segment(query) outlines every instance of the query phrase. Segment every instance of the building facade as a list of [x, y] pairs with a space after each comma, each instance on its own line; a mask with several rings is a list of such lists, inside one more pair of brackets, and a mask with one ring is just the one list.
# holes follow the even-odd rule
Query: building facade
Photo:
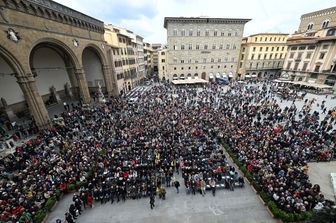
[[336, 89], [336, 11], [336, 7], [334, 7], [302, 15], [301, 18], [301, 22], [298, 31], [293, 34], [287, 41], [288, 51], [284, 64], [282, 74], [289, 77], [293, 81], [302, 81], [320, 84], [326, 84], [332, 86], [335, 91]]
[[55, 103], [60, 103], [65, 100], [72, 99], [79, 99], [85, 104], [90, 102], [90, 92], [97, 91], [100, 84], [107, 94], [112, 95], [115, 90], [111, 64], [108, 56], [111, 52], [104, 40], [104, 23], [98, 20], [50, 0], [38, 0], [10, 1], [0, 0], [1, 15], [0, 20], [0, 43], [0, 95], [2, 99], [0, 105], [1, 115], [7, 112], [17, 115], [30, 114], [39, 128], [48, 128], [52, 125], [46, 108]]
[[137, 59], [138, 65], [138, 69], [137, 80], [138, 84], [142, 82], [142, 81], [145, 77], [145, 69], [144, 52], [144, 48], [143, 37], [136, 35], [137, 52], [138, 60]]
[[158, 51], [158, 74], [159, 80], [163, 81], [167, 80], [167, 49], [165, 46], [164, 48]]
[[153, 64], [152, 60], [153, 56], [153, 50], [151, 46], [152, 45], [148, 43], [144, 43], [144, 58], [145, 72], [145, 76], [148, 77], [153, 73]]
[[167, 43], [168, 47], [167, 66], [168, 80], [179, 79], [183, 79], [189, 76], [194, 78], [213, 79], [216, 75], [220, 75], [224, 74], [228, 75], [232, 78], [236, 78], [236, 73], [241, 42], [245, 25], [250, 19], [213, 18], [207, 18], [199, 17], [195, 18], [175, 17], [166, 17], [164, 20], [164, 26], [167, 30]]
[[153, 71], [152, 76], [153, 74], [157, 75], [159, 70], [158, 65], [159, 67], [159, 51], [161, 50], [162, 46], [162, 44], [156, 43], [155, 43], [151, 45], [153, 51], [152, 58], [152, 63]]
[[272, 78], [280, 76], [287, 50], [286, 40], [287, 41], [288, 34], [264, 33], [252, 35], [242, 39], [237, 76], [238, 79], [259, 78]]

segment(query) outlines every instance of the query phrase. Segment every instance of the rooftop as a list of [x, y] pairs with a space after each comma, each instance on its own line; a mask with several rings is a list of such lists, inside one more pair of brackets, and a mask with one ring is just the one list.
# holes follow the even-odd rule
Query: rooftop
[[251, 19], [239, 18], [218, 18], [200, 17], [165, 17], [164, 20], [164, 28], [167, 28], [167, 24], [168, 22], [172, 22], [197, 23], [213, 23], [238, 24], [244, 24], [250, 21], [251, 21]]

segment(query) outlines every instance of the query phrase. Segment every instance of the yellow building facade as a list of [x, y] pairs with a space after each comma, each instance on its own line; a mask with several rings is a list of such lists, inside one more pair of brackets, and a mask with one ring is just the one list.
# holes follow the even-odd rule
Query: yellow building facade
[[261, 78], [273, 78], [279, 76], [281, 72], [286, 55], [287, 49], [286, 42], [289, 34], [265, 33], [258, 34], [252, 35], [242, 39], [237, 74], [238, 79]]

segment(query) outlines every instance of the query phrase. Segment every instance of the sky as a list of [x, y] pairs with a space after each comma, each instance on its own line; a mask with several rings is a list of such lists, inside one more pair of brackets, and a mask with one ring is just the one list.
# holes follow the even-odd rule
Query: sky
[[244, 32], [244, 37], [252, 34], [269, 32], [276, 33], [286, 33], [290, 34], [297, 30], [300, 20], [300, 15], [314, 11], [336, 6], [335, 0], [229, 0], [131, 0], [53, 0], [102, 21], [107, 24], [111, 24], [128, 29], [143, 37], [145, 42], [166, 44], [166, 29], [163, 28], [164, 17], [176, 17], [174, 16], [193, 17], [203, 16], [212, 17], [235, 18], [248, 18], [252, 20], [246, 24]]

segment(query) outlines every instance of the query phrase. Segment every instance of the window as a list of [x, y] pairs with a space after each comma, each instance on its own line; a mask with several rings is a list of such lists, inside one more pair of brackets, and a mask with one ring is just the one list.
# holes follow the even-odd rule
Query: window
[[242, 68], [243, 64], [244, 63], [240, 62], [239, 68]]
[[272, 59], [273, 55], [271, 52], [269, 59]]
[[211, 59], [211, 63], [214, 63], [214, 59], [212, 57]]
[[221, 61], [220, 57], [219, 59], [218, 57], [218, 63], [222, 62]]
[[278, 54], [276, 52], [274, 58], [275, 59], [277, 59]]
[[267, 57], [267, 54], [264, 54], [264, 59], [268, 58]]
[[193, 31], [191, 30], [189, 30], [189, 36], [193, 36]]
[[213, 43], [212, 49], [215, 50], [216, 49], [216, 45], [214, 44]]
[[219, 49], [223, 49], [223, 44], [220, 44]]
[[315, 46], [308, 46], [308, 50], [314, 50], [315, 48]]
[[161, 62], [164, 63], [165, 63], [165, 59], [161, 59]]
[[245, 47], [242, 47], [242, 52], [245, 52]]
[[291, 52], [290, 55], [289, 59], [290, 57], [290, 59], [294, 58], [294, 52]]
[[312, 54], [311, 52], [307, 52], [306, 57], [306, 59], [310, 59]]
[[162, 67], [163, 71], [165, 68], [163, 65]]
[[228, 37], [231, 37], [231, 33], [228, 33]]
[[226, 63], [228, 60], [228, 58], [226, 57], [224, 59]]
[[188, 49], [191, 50], [192, 50], [192, 44], [190, 42]]
[[325, 20], [322, 24], [322, 29], [323, 29], [327, 28], [329, 24], [329, 20]]
[[175, 70], [178, 68], [174, 67], [174, 71]]
[[185, 45], [181, 45], [181, 50], [185, 50]]
[[226, 47], [226, 49], [229, 49], [230, 48], [230, 44], [227, 44]]
[[225, 36], [225, 33], [223, 32], [221, 32], [221, 36]]
[[269, 47], [268, 48], [267, 46], [265, 51], [268, 51]]
[[263, 49], [263, 47], [261, 47], [260, 46], [259, 51], [262, 51]]
[[205, 36], [209, 36], [209, 30], [206, 30], [205, 32]]
[[279, 57], [279, 59], [282, 59], [283, 58], [283, 54], [281, 53]]
[[249, 68], [252, 68], [252, 63], [250, 63], [249, 66]]
[[287, 68], [285, 69], [289, 70], [291, 66], [292, 62], [288, 62], [287, 64]]
[[251, 55], [251, 60], [255, 59], [254, 58], [254, 54]]
[[259, 41], [258, 40], [257, 36], [256, 38], [255, 36], [255, 42]]
[[318, 74], [311, 74], [311, 76], [309, 77], [316, 79], [318, 76]]
[[244, 54], [241, 55], [241, 60], [245, 59], [244, 58]]
[[200, 36], [200, 30], [197, 30], [197, 36]]
[[309, 23], [307, 27], [307, 30], [312, 30], [313, 26], [313, 23]]
[[175, 45], [173, 45], [173, 50], [177, 50], [177, 46]]
[[199, 50], [199, 44], [196, 45], [196, 50]]
[[192, 61], [190, 58], [188, 61], [189, 64], [193, 62]]
[[217, 36], [217, 30], [214, 31], [214, 36]]
[[323, 45], [322, 48], [323, 50], [327, 50], [329, 47], [329, 45]]
[[256, 51], [256, 47], [253, 47], [253, 50], [251, 51], [255, 52]]
[[262, 41], [262, 37], [260, 37], [260, 41]]
[[285, 47], [283, 45], [282, 50], [283, 52], [285, 48]]
[[191, 68], [192, 67], [188, 67], [189, 71]]
[[185, 36], [185, 30], [181, 30], [181, 36]]
[[308, 64], [309, 63], [304, 63], [302, 69], [302, 71], [306, 71]]
[[307, 48], [305, 46], [301, 46], [300, 45], [299, 50], [305, 50]]
[[316, 65], [314, 70], [315, 72], [319, 72], [320, 68], [320, 65]]
[[173, 31], [173, 36], [177, 36], [177, 30], [175, 28]]
[[300, 52], [299, 51], [297, 58], [297, 59], [301, 59], [302, 58], [302, 54], [304, 53]]
[[258, 54], [258, 60], [262, 59], [261, 58], [261, 54]]
[[294, 69], [295, 71], [298, 70], [299, 63], [297, 61], [294, 66]]
[[236, 49], [236, 45], [234, 43], [233, 48], [234, 51]]
[[325, 52], [321, 52], [319, 58], [319, 59], [323, 59], [325, 55]]
[[204, 46], [204, 50], [207, 50], [208, 49], [208, 45], [206, 43]]
[[173, 59], [173, 63], [176, 64], [177, 64], [177, 59], [175, 59], [177, 58]]
[[265, 41], [267, 41], [267, 37], [265, 37]]
[[270, 37], [270, 41], [272, 41], [272, 37]]
[[198, 63], [198, 60], [195, 60], [195, 63]]
[[206, 63], [207, 62], [205, 57], [204, 59], [203, 57], [203, 63]]
[[218, 65], [218, 68], [220, 68], [220, 65]]
[[181, 63], [184, 63], [184, 60], [181, 60]]
[[272, 46], [271, 51], [274, 51], [274, 47], [273, 48]]
[[165, 52], [161, 52], [161, 55], [165, 55]]

